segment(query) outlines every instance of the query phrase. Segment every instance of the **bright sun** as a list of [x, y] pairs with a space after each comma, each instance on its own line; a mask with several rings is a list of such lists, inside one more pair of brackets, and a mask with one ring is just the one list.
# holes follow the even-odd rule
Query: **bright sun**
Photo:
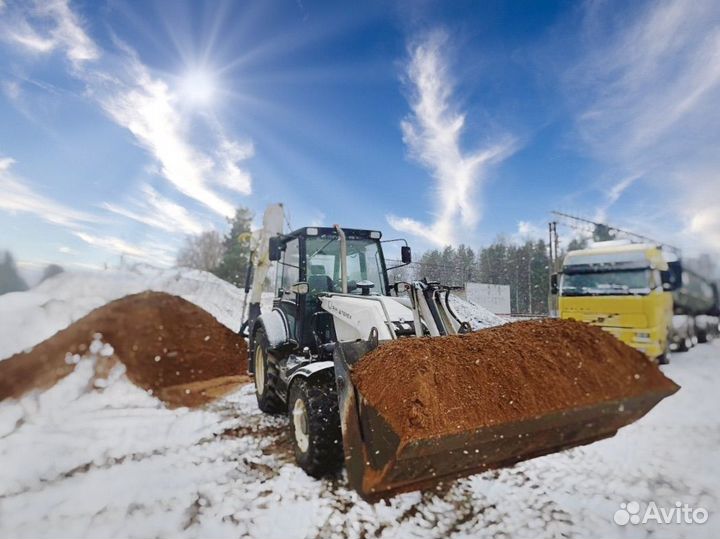
[[182, 96], [184, 100], [193, 105], [204, 106], [211, 105], [216, 94], [216, 82], [213, 75], [203, 70], [192, 70], [185, 74], [181, 81], [180, 90]]

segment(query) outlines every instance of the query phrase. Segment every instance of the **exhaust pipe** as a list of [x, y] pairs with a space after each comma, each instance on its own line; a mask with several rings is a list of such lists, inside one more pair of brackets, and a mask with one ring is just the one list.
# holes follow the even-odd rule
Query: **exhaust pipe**
[[334, 227], [338, 233], [340, 241], [340, 253], [341, 261], [340, 265], [341, 273], [341, 293], [348, 294], [347, 277], [347, 245], [345, 233], [339, 225], [335, 223]]

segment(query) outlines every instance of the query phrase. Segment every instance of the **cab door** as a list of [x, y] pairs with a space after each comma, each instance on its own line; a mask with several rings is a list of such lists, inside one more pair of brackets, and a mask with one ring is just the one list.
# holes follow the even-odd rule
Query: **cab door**
[[280, 294], [280, 303], [279, 307], [285, 316], [288, 322], [289, 333], [291, 338], [297, 340], [297, 328], [298, 298], [296, 293], [292, 291], [292, 286], [300, 281], [300, 262], [299, 239], [296, 238], [286, 243], [281, 266], [281, 274], [279, 296]]

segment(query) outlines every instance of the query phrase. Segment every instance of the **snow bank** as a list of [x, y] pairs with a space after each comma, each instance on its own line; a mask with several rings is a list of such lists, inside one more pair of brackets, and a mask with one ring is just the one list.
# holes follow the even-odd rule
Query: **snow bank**
[[241, 309], [244, 295], [243, 291], [207, 272], [187, 269], [159, 269], [144, 265], [138, 265], [128, 269], [79, 272], [65, 272], [45, 281], [30, 291], [11, 293], [0, 296], [0, 358], [5, 358], [41, 342], [98, 307], [119, 298], [147, 290], [164, 292], [180, 296], [204, 309], [229, 328], [237, 332], [241, 323]]
[[503, 324], [508, 321], [500, 317], [483, 307], [470, 302], [451, 294], [450, 297], [450, 306], [461, 321], [468, 321], [473, 330], [478, 330]]

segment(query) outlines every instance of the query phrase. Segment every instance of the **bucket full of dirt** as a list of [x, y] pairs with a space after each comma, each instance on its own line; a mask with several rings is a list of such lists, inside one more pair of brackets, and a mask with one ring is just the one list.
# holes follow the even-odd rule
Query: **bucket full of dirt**
[[430, 487], [440, 482], [499, 467], [613, 436], [618, 429], [639, 419], [663, 399], [680, 389], [647, 357], [598, 328], [575, 321], [551, 319], [519, 322], [458, 336], [396, 340], [378, 345], [377, 339], [338, 344], [334, 352], [347, 468], [350, 482], [364, 498], [371, 501], [404, 491]]

